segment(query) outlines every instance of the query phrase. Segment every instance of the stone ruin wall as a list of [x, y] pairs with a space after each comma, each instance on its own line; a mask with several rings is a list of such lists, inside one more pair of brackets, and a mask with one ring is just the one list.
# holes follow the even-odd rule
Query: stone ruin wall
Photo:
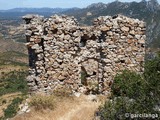
[[117, 72], [120, 72], [121, 70], [128, 69], [139, 73], [143, 72], [143, 67], [145, 52], [145, 38], [146, 40], [145, 32], [146, 28], [144, 22], [137, 19], [132, 19], [121, 15], [113, 16], [103, 16], [99, 17], [93, 21], [93, 26], [81, 27], [75, 18], [63, 15], [61, 16], [55, 15], [48, 18], [44, 18], [43, 16], [33, 15], [27, 15], [22, 18], [26, 21], [25, 30], [26, 28], [26, 34], [27, 44], [29, 55], [29, 75], [27, 79], [29, 87], [32, 92], [42, 92], [49, 93], [54, 90], [59, 89], [63, 89], [64, 87], [71, 88], [73, 92], [77, 92], [89, 94], [110, 94], [110, 86], [113, 82], [113, 79]]

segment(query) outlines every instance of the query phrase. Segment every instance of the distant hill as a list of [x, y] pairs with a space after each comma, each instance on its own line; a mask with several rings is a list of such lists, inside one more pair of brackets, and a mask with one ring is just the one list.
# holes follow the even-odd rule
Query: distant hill
[[18, 19], [22, 17], [20, 16], [23, 16], [27, 14], [39, 14], [47, 17], [52, 15], [54, 14], [58, 14], [65, 11], [70, 10], [76, 10], [79, 8], [12, 8], [14, 9], [4, 10], [0, 10], [0, 19]]
[[92, 23], [93, 19], [99, 16], [114, 15], [118, 14], [122, 14], [128, 16], [128, 17], [137, 18], [146, 22], [147, 24], [147, 43], [149, 47], [158, 48], [160, 47], [160, 6], [157, 0], [153, 0], [145, 1], [147, 0], [143, 0], [140, 2], [123, 2], [117, 1], [106, 4], [102, 3], [95, 3], [87, 7], [82, 9], [72, 10], [73, 11], [69, 10], [62, 12], [65, 14], [75, 16], [81, 24], [86, 24], [90, 25]]
[[14, 51], [23, 53], [27, 54], [27, 49], [25, 45], [21, 43], [17, 43], [13, 41], [9, 40], [6, 40], [0, 39], [0, 53], [6, 52], [9, 51]]
[[37, 13], [35, 12], [40, 13], [44, 12], [53, 13], [57, 13], [65, 11], [71, 9], [69, 8], [12, 8], [14, 9], [4, 10], [0, 10], [0, 12], [22, 12], [20, 13], [29, 12], [34, 12]]

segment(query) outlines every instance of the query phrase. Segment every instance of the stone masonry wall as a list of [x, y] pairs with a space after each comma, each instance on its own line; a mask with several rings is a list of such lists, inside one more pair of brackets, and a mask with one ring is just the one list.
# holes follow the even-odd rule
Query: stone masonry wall
[[137, 19], [132, 19], [121, 15], [113, 16], [101, 16], [94, 20], [93, 26], [81, 27], [75, 18], [63, 15], [62, 16], [54, 15], [49, 18], [45, 18], [41, 16], [35, 15], [27, 15], [22, 18], [26, 21], [25, 29], [26, 27], [26, 34], [27, 44], [29, 55], [29, 75], [27, 78], [28, 84], [32, 92], [44, 92], [49, 93], [54, 90], [59, 89], [67, 88], [71, 88], [73, 92], [78, 92], [88, 94], [108, 94], [110, 91], [110, 86], [116, 73], [122, 70], [127, 69], [138, 72], [139, 73], [143, 72], [143, 67], [145, 52], [145, 38], [146, 40], [145, 32], [146, 28], [144, 22]]

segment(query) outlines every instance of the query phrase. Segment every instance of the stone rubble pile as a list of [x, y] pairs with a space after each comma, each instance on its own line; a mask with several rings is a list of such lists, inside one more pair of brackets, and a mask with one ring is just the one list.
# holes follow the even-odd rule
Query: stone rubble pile
[[49, 18], [45, 18], [41, 16], [35, 15], [27, 15], [22, 18], [26, 21], [25, 30], [26, 28], [26, 37], [27, 41], [26, 46], [28, 47], [29, 57], [29, 64], [30, 66], [29, 75], [27, 78], [28, 84], [32, 92], [44, 92], [49, 93], [54, 90], [59, 89], [70, 88], [73, 92], [77, 92], [89, 94], [110, 94], [110, 86], [116, 73], [122, 70], [127, 69], [138, 72], [139, 73], [143, 72], [143, 67], [145, 52], [145, 38], [146, 40], [145, 32], [146, 28], [144, 22], [137, 19], [133, 19], [126, 17], [122, 15], [112, 16], [101, 16], [94, 20], [93, 26], [83, 27], [80, 26], [75, 18], [63, 15], [63, 16], [54, 15]]

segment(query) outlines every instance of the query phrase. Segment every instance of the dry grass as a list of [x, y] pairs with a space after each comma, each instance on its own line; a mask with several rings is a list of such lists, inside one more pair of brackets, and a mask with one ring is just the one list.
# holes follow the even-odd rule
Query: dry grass
[[94, 114], [95, 112], [102, 103], [98, 100], [97, 102], [89, 101], [85, 95], [81, 95], [79, 98], [75, 97], [70, 98], [65, 97], [65, 99], [54, 98], [56, 99], [56, 106], [54, 110], [47, 109], [42, 111], [38, 111], [32, 108], [30, 112], [28, 113], [16, 116], [13, 120], [92, 120], [94, 118]]
[[2, 75], [3, 77], [3, 73], [8, 73], [12, 71], [19, 71], [24, 70], [28, 70], [28, 67], [26, 66], [22, 66], [8, 65], [1, 65], [0, 68], [0, 79]]
[[59, 99], [72, 98], [71, 94], [72, 96], [72, 90], [70, 88], [66, 88], [62, 87], [56, 90], [52, 91], [52, 95], [53, 95], [57, 98]]
[[55, 97], [53, 95], [49, 96], [44, 95], [40, 94], [38, 95], [36, 95], [31, 98], [30, 105], [34, 107], [36, 111], [37, 110], [49, 109], [53, 110], [55, 106]]

